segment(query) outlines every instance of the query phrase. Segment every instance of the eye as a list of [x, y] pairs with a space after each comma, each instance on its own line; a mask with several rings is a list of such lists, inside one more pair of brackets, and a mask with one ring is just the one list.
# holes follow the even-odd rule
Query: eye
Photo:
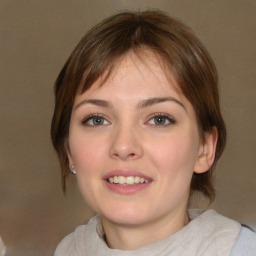
[[101, 126], [110, 124], [110, 122], [106, 120], [103, 116], [97, 115], [91, 115], [89, 116], [82, 121], [82, 124], [88, 126]]
[[155, 114], [148, 122], [148, 124], [156, 126], [166, 126], [171, 125], [176, 123], [176, 121], [174, 119], [167, 115], [163, 114]]

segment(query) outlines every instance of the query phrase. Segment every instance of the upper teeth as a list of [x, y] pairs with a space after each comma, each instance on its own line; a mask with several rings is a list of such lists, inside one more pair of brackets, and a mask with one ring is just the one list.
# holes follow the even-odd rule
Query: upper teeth
[[108, 180], [110, 183], [121, 184], [121, 185], [126, 184], [131, 185], [141, 183], [147, 183], [150, 181], [148, 180], [138, 176], [130, 176], [126, 177], [122, 176], [116, 176], [108, 178]]

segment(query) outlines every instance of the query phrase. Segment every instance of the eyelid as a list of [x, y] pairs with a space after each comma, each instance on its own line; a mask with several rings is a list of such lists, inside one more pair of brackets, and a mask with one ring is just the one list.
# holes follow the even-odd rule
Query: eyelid
[[168, 124], [162, 125], [158, 125], [156, 124], [151, 126], [153, 126], [164, 127], [175, 124], [176, 122], [176, 121], [173, 117], [168, 114], [164, 113], [155, 113], [153, 114], [149, 117], [147, 122], [145, 123], [150, 123], [148, 122], [154, 118], [159, 117], [166, 118], [169, 122]]
[[[97, 127], [97, 125], [90, 125], [86, 123], [93, 118], [101, 118], [107, 121], [108, 123], [109, 124], [110, 124], [110, 120], [109, 122], [108, 118], [101, 114], [91, 114], [89, 115], [82, 119], [84, 120], [81, 121], [82, 125], [84, 125], [90, 127]], [[98, 126], [103, 126], [107, 124], [102, 124], [104, 125], [100, 125]]]

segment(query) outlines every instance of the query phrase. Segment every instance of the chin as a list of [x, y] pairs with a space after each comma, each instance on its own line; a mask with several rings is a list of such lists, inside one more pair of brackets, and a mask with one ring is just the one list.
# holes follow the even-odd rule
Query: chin
[[110, 210], [109, 213], [105, 213], [99, 214], [102, 216], [107, 219], [111, 222], [120, 225], [142, 225], [146, 223], [150, 218], [149, 213], [149, 211], [144, 211], [140, 209], [132, 208], [127, 207], [127, 208], [118, 209], [114, 210]]

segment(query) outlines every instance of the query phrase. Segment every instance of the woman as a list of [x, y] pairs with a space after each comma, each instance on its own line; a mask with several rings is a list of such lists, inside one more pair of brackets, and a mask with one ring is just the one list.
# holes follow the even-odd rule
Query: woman
[[256, 237], [253, 232], [234, 221], [224, 217], [213, 211], [188, 210], [188, 200], [194, 192], [200, 192], [212, 202], [214, 198], [214, 189], [212, 179], [213, 168], [223, 151], [225, 145], [226, 135], [225, 125], [220, 112], [217, 74], [213, 61], [206, 50], [192, 32], [186, 26], [158, 11], [146, 11], [138, 13], [127, 12], [118, 14], [103, 21], [87, 33], [74, 50], [60, 73], [55, 85], [56, 102], [51, 131], [53, 144], [59, 156], [61, 165], [63, 190], [70, 171], [75, 174], [82, 194], [88, 203], [98, 214], [85, 225], [80, 226], [62, 241], [56, 250], [55, 255], [205, 255], [254, 255]]

